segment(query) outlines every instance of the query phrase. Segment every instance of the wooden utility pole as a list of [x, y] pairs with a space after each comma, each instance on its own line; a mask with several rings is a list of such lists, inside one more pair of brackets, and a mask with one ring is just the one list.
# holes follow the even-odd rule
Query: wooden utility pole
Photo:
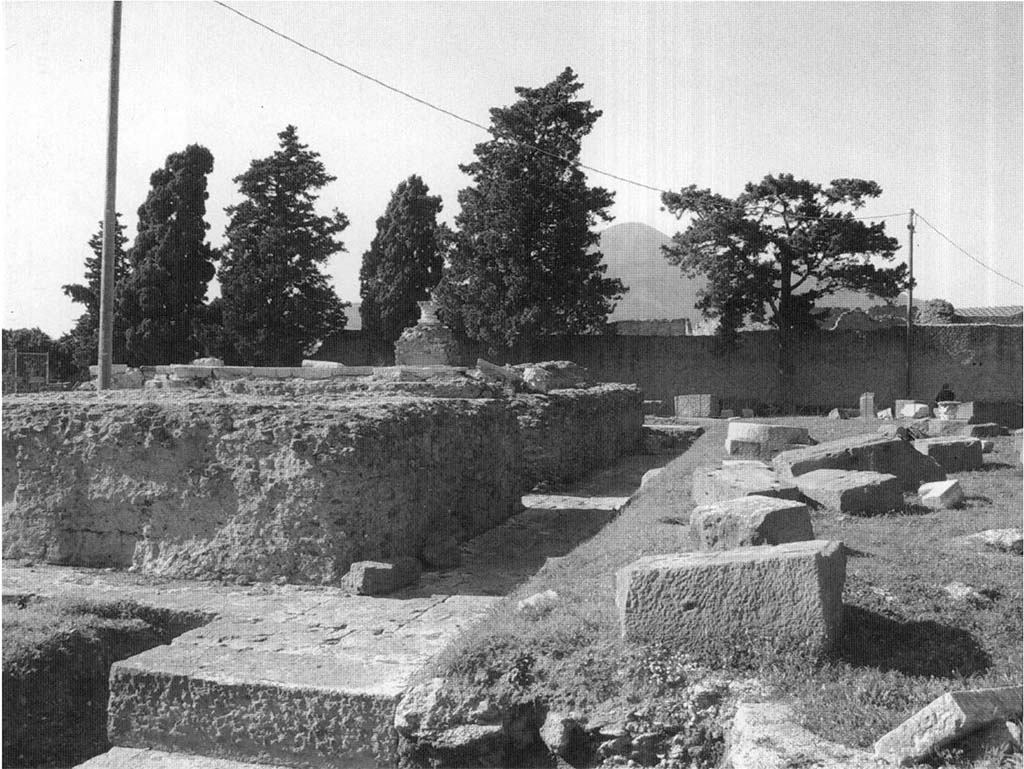
[[909, 268], [908, 300], [906, 324], [906, 395], [908, 399], [913, 397], [912, 390], [912, 355], [913, 333], [913, 271], [914, 237], [915, 226], [914, 222], [915, 214], [914, 209], [910, 209], [908, 226], [909, 236], [908, 264]]
[[113, 334], [114, 264], [114, 252], [117, 242], [116, 211], [116, 187], [119, 75], [121, 19], [121, 0], [115, 0], [113, 4], [108, 109], [108, 123], [106, 169], [106, 187], [101, 264], [101, 283], [98, 358], [99, 371], [98, 390], [110, 389], [111, 381]]

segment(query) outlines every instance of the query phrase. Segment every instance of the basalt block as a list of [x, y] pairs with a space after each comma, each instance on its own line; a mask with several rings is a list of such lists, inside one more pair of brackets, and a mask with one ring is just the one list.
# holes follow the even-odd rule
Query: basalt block
[[732, 465], [725, 465], [721, 468], [706, 467], [695, 469], [692, 478], [692, 498], [697, 505], [706, 505], [751, 495], [796, 500], [800, 499], [800, 491], [792, 482], [780, 480], [772, 468], [757, 462]]
[[778, 545], [784, 543], [811, 540], [814, 536], [808, 508], [805, 504], [790, 500], [757, 495], [746, 496], [697, 507], [690, 516], [691, 531], [700, 550], [728, 550], [743, 547], [762, 545]]
[[940, 437], [917, 440], [913, 441], [913, 447], [922, 454], [936, 461], [945, 472], [958, 472], [975, 470], [981, 468], [983, 464], [983, 448], [980, 440], [975, 438]]
[[622, 636], [629, 641], [670, 643], [698, 653], [728, 644], [734, 646], [786, 643], [812, 654], [833, 647], [839, 635], [842, 621], [842, 591], [845, 578], [845, 552], [840, 542], [813, 540], [774, 546], [752, 547], [726, 551], [684, 553], [644, 557], [617, 572], [616, 599]]
[[804, 496], [820, 506], [845, 513], [862, 514], [882, 513], [903, 507], [903, 501], [899, 481], [894, 475], [867, 471], [831, 470], [830, 469], [813, 471], [797, 477], [795, 482]]
[[881, 435], [862, 435], [823, 443], [814, 446], [782, 452], [773, 459], [774, 467], [783, 479], [792, 479], [816, 470], [849, 470], [877, 472], [897, 476], [901, 490], [916, 490], [921, 483], [945, 479], [945, 473], [939, 463], [917, 451], [906, 441]]

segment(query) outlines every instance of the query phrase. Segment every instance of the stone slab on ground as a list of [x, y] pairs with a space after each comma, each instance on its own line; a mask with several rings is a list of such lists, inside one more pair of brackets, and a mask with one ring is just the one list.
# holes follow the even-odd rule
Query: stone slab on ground
[[933, 509], [951, 509], [957, 507], [963, 503], [965, 495], [959, 481], [955, 479], [922, 484], [919, 490], [920, 499], [922, 504]]
[[184, 753], [173, 753], [157, 750], [120, 747], [115, 747], [107, 752], [79, 764], [75, 769], [283, 769], [282, 765], [269, 765], [234, 761]]
[[803, 496], [821, 506], [844, 513], [865, 514], [882, 513], [902, 508], [903, 500], [898, 478], [892, 475], [868, 471], [832, 470], [827, 469], [814, 471], [798, 476], [794, 480]]
[[741, 702], [737, 708], [727, 740], [727, 753], [721, 765], [729, 769], [793, 769], [797, 767], [828, 767], [832, 769], [880, 769], [874, 754], [828, 741], [798, 725], [797, 718], [792, 706], [783, 702]]
[[975, 438], [959, 437], [937, 437], [913, 441], [913, 447], [922, 454], [935, 460], [946, 473], [968, 471], [980, 469], [983, 464], [983, 449], [980, 440]]
[[793, 483], [779, 479], [775, 472], [766, 465], [760, 463], [746, 464], [725, 465], [721, 468], [705, 467], [695, 469], [692, 478], [692, 497], [695, 504], [705, 505], [750, 495], [796, 500], [800, 500], [800, 491]]
[[990, 723], [1020, 718], [1022, 713], [1022, 688], [1018, 686], [950, 692], [937, 698], [877, 741], [874, 746], [875, 753], [894, 763], [904, 765], [924, 760], [931, 753], [949, 745], [970, 733]]
[[813, 540], [770, 547], [749, 547], [729, 551], [685, 553], [644, 557], [617, 572], [616, 600], [622, 636], [629, 641], [671, 643], [695, 652], [727, 644], [762, 643], [764, 637], [781, 640], [812, 653], [832, 647], [838, 638], [842, 617], [842, 590], [845, 579], [845, 552], [840, 542]]
[[893, 475], [899, 479], [901, 489], [915, 491], [922, 482], [945, 480], [945, 473], [937, 462], [917, 451], [906, 441], [877, 434], [867, 434], [818, 444], [814, 446], [782, 452], [774, 458], [773, 465], [782, 478], [789, 479], [817, 470], [828, 469], [870, 471]]
[[808, 444], [812, 443], [806, 428], [783, 425], [742, 422], [729, 423], [725, 446], [726, 453], [731, 456], [740, 456], [754, 458], [769, 459], [776, 453], [785, 447], [794, 444]]
[[745, 496], [698, 507], [693, 510], [690, 519], [691, 532], [700, 550], [728, 550], [743, 547], [762, 545], [776, 545], [813, 539], [814, 535], [808, 508], [802, 502], [757, 495]]

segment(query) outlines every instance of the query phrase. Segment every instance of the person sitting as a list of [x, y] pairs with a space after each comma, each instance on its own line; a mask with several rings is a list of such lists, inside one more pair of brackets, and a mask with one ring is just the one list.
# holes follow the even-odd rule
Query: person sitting
[[936, 403], [955, 401], [956, 399], [955, 393], [950, 389], [950, 385], [948, 383], [944, 383], [935, 398]]

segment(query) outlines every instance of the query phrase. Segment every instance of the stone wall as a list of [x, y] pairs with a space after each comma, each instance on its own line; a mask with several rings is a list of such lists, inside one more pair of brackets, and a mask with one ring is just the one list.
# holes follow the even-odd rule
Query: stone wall
[[[3, 556], [64, 564], [130, 567], [149, 573], [176, 577], [270, 579], [320, 583], [337, 582], [353, 561], [419, 554], [429, 537], [442, 529], [466, 538], [497, 524], [519, 509], [519, 497], [539, 480], [577, 474], [634, 448], [640, 425], [640, 394], [633, 388], [611, 386], [572, 394], [491, 399], [313, 396], [294, 398], [176, 392], [117, 392], [5, 397], [3, 428]], [[542, 449], [536, 443], [561, 433], [574, 438]], [[597, 413], [605, 421], [599, 429], [593, 422]]]

